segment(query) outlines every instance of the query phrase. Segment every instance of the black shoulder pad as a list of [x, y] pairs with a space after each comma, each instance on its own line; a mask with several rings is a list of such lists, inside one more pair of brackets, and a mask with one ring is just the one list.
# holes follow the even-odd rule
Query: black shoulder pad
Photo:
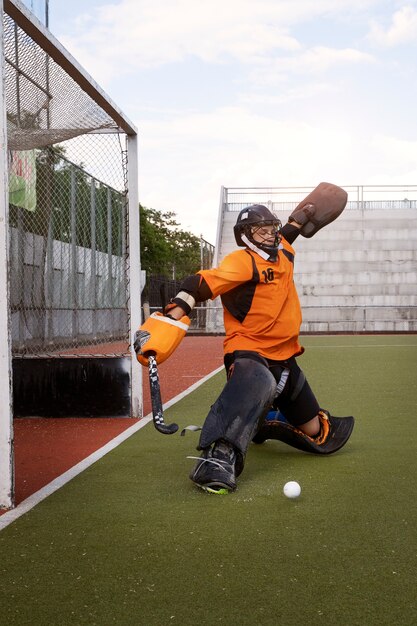
[[188, 293], [198, 302], [204, 301], [209, 299], [212, 297], [212, 293], [208, 285], [203, 277], [199, 274], [195, 274], [187, 277], [183, 280], [180, 287], [182, 291], [184, 291]]

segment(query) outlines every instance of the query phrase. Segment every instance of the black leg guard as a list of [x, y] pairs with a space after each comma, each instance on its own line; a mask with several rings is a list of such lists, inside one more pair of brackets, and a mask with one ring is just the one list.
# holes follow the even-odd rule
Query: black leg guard
[[258, 428], [261, 421], [271, 405], [276, 392], [276, 381], [267, 366], [250, 358], [237, 358], [234, 363], [233, 372], [217, 400], [212, 406], [203, 426], [198, 447], [199, 450], [206, 449], [218, 440], [223, 440], [233, 445], [239, 453], [239, 460], [236, 464], [236, 475], [242, 471], [244, 459], [248, 446]]
[[326, 411], [320, 411], [319, 415], [321, 424], [321, 433], [315, 438], [309, 437], [297, 428], [287, 423], [280, 421], [268, 421], [264, 423], [254, 438], [254, 443], [262, 443], [268, 439], [274, 439], [279, 440], [295, 448], [311, 453], [328, 455], [335, 452], [344, 446], [350, 437], [354, 424], [354, 417], [336, 417], [332, 416]]

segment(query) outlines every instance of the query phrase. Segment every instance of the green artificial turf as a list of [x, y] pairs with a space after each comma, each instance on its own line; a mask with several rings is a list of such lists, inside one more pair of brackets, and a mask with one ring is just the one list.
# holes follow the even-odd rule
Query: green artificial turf
[[[251, 445], [237, 492], [226, 496], [207, 495], [195, 488], [187, 477], [193, 463], [186, 455], [194, 455], [199, 433], [187, 432], [186, 437], [159, 435], [150, 424], [53, 495], [0, 533], [0, 613], [3, 624], [24, 626], [109, 625], [275, 625], [416, 625], [416, 488], [417, 336], [334, 337], [305, 337], [306, 354], [298, 359], [322, 405], [337, 415], [355, 414], [356, 425], [349, 444], [339, 453], [325, 458], [303, 453], [274, 440], [259, 446]], [[166, 421], [176, 421], [182, 426], [201, 423], [225, 381], [222, 372], [166, 412]], [[281, 489], [287, 480], [299, 480], [303, 492], [297, 500], [285, 499]]]

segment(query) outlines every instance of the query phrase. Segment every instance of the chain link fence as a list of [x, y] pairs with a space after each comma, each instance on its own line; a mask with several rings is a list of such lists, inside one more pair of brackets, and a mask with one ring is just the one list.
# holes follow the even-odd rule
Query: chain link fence
[[[152, 274], [147, 278], [146, 287], [143, 293], [143, 318], [156, 311], [162, 311], [171, 298], [175, 297], [181, 289], [181, 280], [169, 279], [165, 276]], [[209, 306], [207, 302], [201, 302], [189, 314], [191, 323], [190, 328], [190, 332], [205, 332], [207, 324]], [[200, 240], [200, 267], [197, 269], [209, 269], [212, 267], [215, 249], [213, 245], [201, 237]]]
[[10, 280], [11, 287], [12, 356], [40, 356], [124, 354], [128, 352], [128, 229], [126, 163], [127, 157], [126, 136], [114, 119], [39, 45], [5, 12], [3, 18], [5, 62], [5, 81], [9, 159]]

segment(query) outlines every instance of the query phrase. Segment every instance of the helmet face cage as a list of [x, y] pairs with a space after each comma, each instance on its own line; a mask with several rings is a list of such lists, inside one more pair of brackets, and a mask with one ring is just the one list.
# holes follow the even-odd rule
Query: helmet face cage
[[[243, 234], [252, 245], [270, 254], [276, 253], [281, 239], [280, 233], [282, 225], [280, 220], [266, 207], [262, 205], [253, 205], [241, 211], [238, 217], [234, 230], [235, 238], [238, 246], [244, 246], [248, 244], [241, 238]], [[262, 233], [262, 228], [266, 226], [273, 226], [273, 231]], [[271, 234], [274, 234], [274, 241], [271, 243]], [[254, 239], [254, 235], [258, 235], [258, 239]]]

